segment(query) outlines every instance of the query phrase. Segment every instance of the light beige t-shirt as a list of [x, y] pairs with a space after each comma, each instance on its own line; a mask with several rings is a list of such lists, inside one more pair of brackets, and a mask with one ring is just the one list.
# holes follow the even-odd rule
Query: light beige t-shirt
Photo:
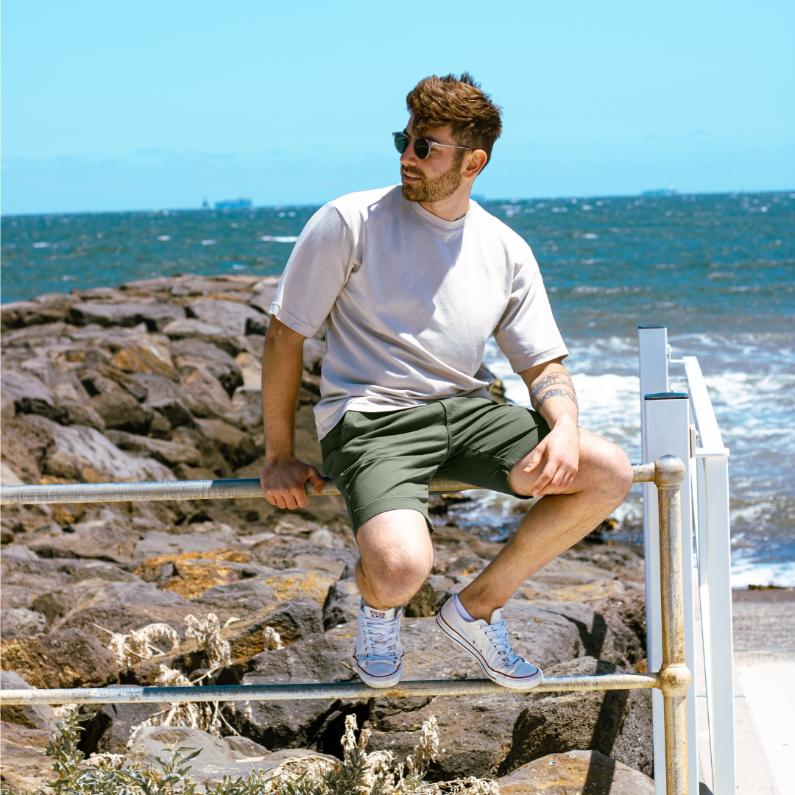
[[486, 341], [492, 335], [516, 372], [568, 354], [555, 322], [535, 258], [526, 241], [473, 201], [466, 216], [454, 221], [445, 221], [404, 198], [399, 185], [389, 188], [348, 194], [325, 205], [312, 216], [298, 240], [282, 275], [270, 312], [293, 330], [310, 338], [326, 324], [327, 350], [322, 364], [321, 399], [314, 409], [319, 439], [332, 429], [347, 410], [380, 411], [403, 409], [450, 396], [487, 395], [488, 377], [482, 367]]

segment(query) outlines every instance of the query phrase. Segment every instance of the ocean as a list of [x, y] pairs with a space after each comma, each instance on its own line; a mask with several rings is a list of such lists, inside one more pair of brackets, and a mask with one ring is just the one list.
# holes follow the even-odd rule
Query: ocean
[[[730, 457], [733, 584], [795, 585], [795, 480], [792, 476], [795, 429], [795, 192], [757, 193], [481, 201], [484, 206], [529, 241], [540, 264], [555, 315], [572, 354], [568, 362], [581, 401], [581, 424], [624, 446], [634, 463], [640, 460], [637, 325], [666, 325], [674, 356], [698, 356]], [[43, 293], [121, 284], [133, 280], [180, 273], [280, 274], [301, 229], [315, 207], [274, 207], [256, 209], [15, 216], [2, 217], [2, 302], [27, 299]], [[509, 502], [485, 493], [459, 511], [459, 522], [484, 527], [491, 537], [502, 537], [518, 522]], [[492, 342], [485, 362], [505, 381], [509, 397], [526, 404], [526, 389]], [[640, 494], [634, 490], [620, 512], [616, 538], [639, 539]]]

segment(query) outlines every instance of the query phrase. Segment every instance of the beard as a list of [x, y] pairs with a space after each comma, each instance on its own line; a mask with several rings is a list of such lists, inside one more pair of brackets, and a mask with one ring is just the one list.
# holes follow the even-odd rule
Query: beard
[[426, 178], [421, 173], [412, 171], [408, 173], [420, 178], [420, 182], [412, 183], [402, 182], [402, 194], [408, 201], [429, 203], [439, 201], [447, 198], [460, 186], [462, 179], [460, 168], [462, 158], [456, 157], [451, 168], [434, 178]]

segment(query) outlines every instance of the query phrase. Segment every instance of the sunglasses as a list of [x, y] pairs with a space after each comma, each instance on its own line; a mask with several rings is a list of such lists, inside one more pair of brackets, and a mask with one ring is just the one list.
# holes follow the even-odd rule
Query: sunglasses
[[[471, 150], [471, 147], [439, 143], [426, 138], [417, 138], [413, 140], [413, 146], [415, 154], [419, 159], [425, 159], [429, 157], [433, 148], [453, 148], [458, 149]], [[411, 136], [404, 132], [392, 132], [395, 149], [402, 155], [408, 148], [412, 141]]]

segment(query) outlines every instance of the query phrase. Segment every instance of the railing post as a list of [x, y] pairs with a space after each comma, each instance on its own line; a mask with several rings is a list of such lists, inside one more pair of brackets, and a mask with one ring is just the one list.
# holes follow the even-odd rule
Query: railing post
[[[642, 486], [642, 501], [644, 536], [645, 598], [646, 611], [647, 655], [649, 670], [659, 670], [661, 658], [661, 643], [659, 536], [657, 510], [657, 493], [654, 484], [645, 482]], [[664, 445], [658, 448], [650, 439], [644, 396], [669, 392], [667, 327], [658, 325], [638, 326], [641, 448], [641, 460], [652, 461], [660, 455], [673, 452]], [[656, 795], [664, 793], [664, 769], [662, 762], [664, 750], [663, 702], [659, 692], [653, 694], [653, 749]]]
[[[639, 359], [639, 372], [641, 405], [643, 401], [643, 396], [647, 394], [668, 392], [668, 351], [667, 328], [663, 326], [638, 326]], [[644, 461], [651, 460], [643, 456]]]
[[[672, 455], [681, 461], [685, 474], [681, 487], [681, 505], [685, 506], [679, 518], [683, 542], [679, 544], [680, 570], [684, 572], [681, 603], [684, 611], [684, 624], [685, 651], [683, 659], [690, 671], [694, 671], [694, 653], [695, 647], [692, 572], [692, 557], [690, 509], [690, 483], [687, 475], [690, 455], [689, 402], [687, 393], [667, 393], [644, 395], [643, 410], [646, 452], [652, 460]], [[663, 543], [660, 520], [661, 501], [658, 489], [649, 488], [644, 494], [644, 549], [646, 582], [647, 647], [649, 670], [661, 670], [665, 664], [663, 611], [665, 589], [668, 585], [663, 567]], [[662, 693], [654, 693], [652, 699], [655, 789], [658, 795], [672, 791], [666, 787], [666, 759], [667, 727], [665, 702]], [[696, 743], [692, 742], [688, 749], [689, 786], [681, 792], [695, 795], [698, 791], [698, 760]], [[697, 735], [695, 701], [694, 696], [686, 704], [689, 735], [694, 739]]]
[[685, 795], [693, 791], [689, 783], [688, 710], [688, 695], [692, 682], [691, 672], [686, 662], [685, 639], [685, 577], [689, 575], [689, 567], [683, 566], [683, 539], [681, 486], [685, 476], [685, 467], [682, 461], [669, 455], [655, 461], [655, 481], [657, 486], [659, 515], [662, 612], [662, 665], [660, 671], [660, 686], [663, 694], [665, 727], [665, 778], [667, 795]]

